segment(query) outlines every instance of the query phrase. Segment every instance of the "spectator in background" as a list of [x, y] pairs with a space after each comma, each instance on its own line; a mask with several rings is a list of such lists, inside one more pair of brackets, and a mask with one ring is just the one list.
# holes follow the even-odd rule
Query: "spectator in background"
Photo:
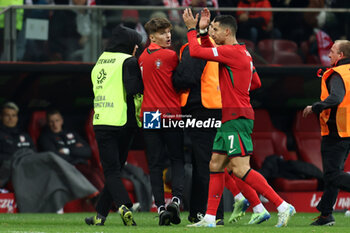
[[55, 212], [61, 209], [69, 201], [95, 194], [97, 191], [87, 179], [73, 166], [53, 153], [36, 153], [34, 150], [34, 145], [28, 134], [20, 130], [17, 126], [19, 109], [15, 103], [8, 102], [3, 105], [1, 113], [0, 140], [1, 176], [0, 175], [1, 184], [4, 185], [10, 177], [15, 194], [18, 207], [20, 212]]
[[131, 5], [148, 5], [153, 1], [158, 1], [156, 0], [116, 0], [95, 0], [97, 6], [98, 5]]
[[[185, 7], [202, 7], [200, 8], [208, 7], [212, 7], [218, 9], [219, 7], [219, 5], [218, 0], [183, 0], [182, 2], [182, 6]], [[213, 19], [216, 15], [220, 14], [219, 11], [213, 11], [213, 16], [212, 14]]]
[[136, 30], [142, 37], [142, 44], [145, 44], [147, 40], [147, 34], [144, 28], [140, 22], [139, 21], [139, 12], [136, 10], [123, 10], [122, 13], [122, 21], [121, 26], [123, 26]]
[[91, 166], [88, 161], [91, 157], [91, 150], [88, 144], [82, 139], [80, 135], [75, 132], [71, 130], [63, 129], [64, 120], [60, 112], [56, 109], [52, 109], [47, 112], [47, 119], [48, 127], [41, 134], [38, 141], [38, 145], [41, 151], [49, 151], [53, 152], [73, 165], [100, 191], [102, 191], [104, 184], [104, 180], [103, 176], [98, 169]]
[[[6, 59], [4, 56], [4, 48], [5, 50], [4, 41], [4, 36], [5, 18], [5, 14], [1, 14], [0, 17], [0, 51], [1, 57], [0, 55], [0, 60], [2, 60]], [[16, 23], [15, 27], [18, 35], [22, 31], [23, 23], [23, 18], [24, 10], [22, 9], [17, 9], [16, 12]], [[2, 10], [6, 7], [12, 5], [22, 5], [24, 4], [24, 0], [9, 0], [5, 1], [1, 1], [0, 4], [0, 10]], [[23, 54], [22, 49], [20, 54], [16, 54], [18, 60], [22, 60]], [[18, 41], [16, 46], [21, 46], [19, 47], [23, 48], [23, 43], [21, 44], [22, 41]], [[7, 44], [6, 47], [10, 47]]]
[[[280, 36], [279, 31], [274, 30], [273, 25], [273, 16], [271, 11], [251, 11], [247, 12], [241, 11], [237, 11], [238, 24], [238, 28], [239, 28], [237, 37], [250, 40], [256, 43], [261, 39], [270, 38], [279, 38]], [[270, 0], [240, 0], [237, 7], [240, 8], [271, 8]]]
[[[283, 38], [291, 40], [295, 42], [299, 45], [304, 41], [308, 41], [313, 34], [313, 29], [312, 24], [305, 21], [306, 19], [310, 19], [310, 16], [303, 17], [309, 13], [297, 12], [289, 12], [280, 20], [279, 21], [278, 26]], [[310, 0], [306, 1], [295, 0], [291, 0], [287, 7], [292, 8], [304, 8], [308, 7]]]
[[182, 6], [187, 7], [210, 7], [219, 8], [218, 0], [182, 0]]
[[34, 145], [32, 140], [26, 132], [22, 132], [17, 126], [18, 120], [18, 116], [19, 108], [14, 102], [8, 102], [3, 105], [1, 112], [1, 116], [0, 135], [0, 187], [6, 185], [10, 178], [11, 170], [11, 159], [14, 153], [18, 150], [23, 148], [27, 148], [34, 149]]
[[[239, 0], [218, 0], [218, 4], [221, 8], [224, 7], [237, 7]], [[236, 14], [236, 11], [225, 11], [224, 15], [225, 14], [234, 15]]]
[[[49, 59], [48, 42], [47, 40], [42, 40], [27, 38], [24, 34], [26, 33], [22, 33], [23, 39], [25, 39], [25, 49], [23, 57], [23, 61], [48, 61]], [[26, 25], [28, 20], [36, 19], [37, 20], [48, 21], [50, 17], [50, 14], [52, 14], [52, 10], [34, 9], [36, 10], [26, 10], [24, 13], [25, 22], [24, 27], [24, 31], [28, 30]], [[29, 5], [46, 5], [53, 4], [53, 0], [34, 0], [26, 3]]]
[[[181, 22], [181, 15], [179, 11], [175, 10], [170, 10], [169, 12], [168, 10], [169, 18], [170, 20], [175, 23], [178, 24]], [[179, 7], [180, 7], [179, 1], [177, 0], [163, 0], [163, 4], [166, 8]]]
[[[331, 37], [332, 35], [333, 40], [342, 39], [350, 39], [350, 14], [348, 13], [334, 13], [336, 24], [333, 25], [337, 25], [329, 28]], [[349, 9], [350, 7], [350, 1], [338, 0], [332, 0], [330, 6], [330, 7], [335, 8], [340, 8]]]
[[[50, 60], [87, 61], [91, 61], [91, 58], [89, 57], [90, 51], [90, 42], [89, 38], [91, 34], [91, 16], [89, 11], [81, 10], [55, 10], [49, 23], [49, 40]], [[80, 5], [85, 6], [93, 3], [86, 0], [72, 0], [67, 3], [73, 5]], [[63, 4], [68, 1], [56, 1], [55, 4]]]

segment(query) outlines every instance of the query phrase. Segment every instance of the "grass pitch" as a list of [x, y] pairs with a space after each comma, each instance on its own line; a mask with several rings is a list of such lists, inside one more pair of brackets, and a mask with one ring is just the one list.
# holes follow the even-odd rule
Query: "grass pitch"
[[[138, 226], [134, 227], [126, 227], [124, 226], [118, 213], [111, 213], [108, 218], [104, 226], [89, 226], [84, 223], [84, 218], [92, 215], [95, 213], [76, 213], [54, 214], [0, 214], [0, 232], [11, 232], [15, 233], [24, 232], [62, 232], [66, 233], [71, 232], [101, 232], [105, 233], [114, 232], [137, 232], [148, 233], [175, 232], [184, 233], [199, 232], [203, 233], [210, 232], [250, 233], [268, 233], [281, 232], [286, 233], [290, 232], [297, 233], [318, 233], [331, 233], [329, 232], [343, 233], [350, 232], [350, 217], [345, 217], [343, 213], [335, 213], [336, 224], [330, 227], [326, 226], [320, 227], [309, 226], [313, 218], [317, 217], [317, 213], [297, 213], [289, 222], [288, 227], [280, 228], [273, 227], [277, 222], [277, 214], [272, 212], [270, 220], [259, 225], [246, 225], [250, 218], [251, 213], [247, 213], [238, 223], [230, 224], [226, 221], [224, 227], [208, 228], [189, 228], [185, 226], [190, 223], [187, 220], [188, 212], [181, 212], [182, 222], [178, 225], [158, 227], [158, 218], [156, 213], [148, 213], [135, 213], [134, 217]], [[225, 218], [227, 221], [231, 213], [225, 213]]]

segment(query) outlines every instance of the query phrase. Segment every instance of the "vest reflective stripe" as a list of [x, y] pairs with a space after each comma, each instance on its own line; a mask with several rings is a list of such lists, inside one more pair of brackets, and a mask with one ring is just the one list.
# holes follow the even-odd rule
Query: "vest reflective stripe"
[[[24, 4], [24, 0], [0, 0], [0, 10], [2, 10], [8, 6], [13, 5], [22, 5]], [[16, 29], [18, 30], [22, 30], [23, 23], [23, 19], [24, 9], [16, 9]], [[0, 17], [0, 28], [4, 28], [5, 21], [5, 17], [4, 14], [1, 14]]]
[[[208, 61], [203, 71], [201, 78], [201, 100], [202, 104], [205, 108], [212, 109], [218, 109], [222, 108], [221, 98], [221, 94], [219, 84], [219, 66], [217, 62]], [[180, 94], [181, 107], [183, 107], [186, 105], [190, 90], [188, 90]], [[183, 51], [188, 44], [188, 43], [181, 47], [180, 52], [180, 58], [181, 60]]]
[[120, 53], [104, 52], [99, 58], [92, 71], [91, 78], [93, 86], [94, 96], [94, 112], [93, 125], [99, 125], [122, 126], [126, 124], [127, 120], [127, 111], [126, 94], [122, 78], [123, 64], [125, 60], [131, 56], [131, 55]]
[[[337, 72], [341, 77], [344, 83], [345, 89], [345, 95], [343, 101], [338, 105], [337, 109], [336, 118], [336, 122], [338, 133], [340, 137], [350, 137], [350, 64], [345, 64], [347, 65], [343, 65], [336, 67], [332, 68], [325, 72], [322, 77], [321, 88], [321, 101], [325, 100], [329, 95], [328, 89], [327, 88], [326, 81], [330, 76], [333, 72]], [[329, 119], [331, 110], [327, 109], [322, 111], [320, 115], [321, 135], [324, 136], [329, 134], [329, 131], [327, 123]]]

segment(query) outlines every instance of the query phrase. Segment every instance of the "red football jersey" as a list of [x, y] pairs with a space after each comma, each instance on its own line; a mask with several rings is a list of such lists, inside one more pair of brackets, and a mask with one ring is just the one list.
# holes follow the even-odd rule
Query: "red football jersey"
[[[195, 30], [192, 30], [187, 33], [189, 43], [190, 55], [194, 57], [204, 59], [206, 60], [219, 62], [219, 78], [222, 100], [222, 122], [224, 122], [241, 117], [254, 120], [254, 112], [250, 103], [249, 91], [250, 91], [254, 68], [251, 55], [249, 53], [246, 49], [245, 45], [238, 44], [232, 45], [222, 45], [218, 47], [203, 47], [198, 43]], [[202, 37], [202, 45], [207, 45], [209, 42], [209, 35]]]
[[144, 50], [139, 59], [139, 64], [142, 74], [144, 86], [144, 93], [143, 102], [141, 108], [141, 117], [143, 116], [143, 112], [154, 111], [159, 110], [163, 117], [164, 114], [174, 116], [181, 114], [180, 95], [174, 90], [172, 82], [172, 76], [178, 64], [178, 58], [176, 53], [172, 50], [163, 48], [156, 44], [151, 43], [149, 47]]

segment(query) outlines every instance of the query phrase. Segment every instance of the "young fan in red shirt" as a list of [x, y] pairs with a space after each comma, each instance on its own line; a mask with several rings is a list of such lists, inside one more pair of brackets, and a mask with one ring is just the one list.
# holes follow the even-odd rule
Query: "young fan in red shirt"
[[[153, 18], [145, 24], [145, 28], [149, 37], [150, 43], [149, 47], [144, 50], [139, 59], [139, 63], [142, 73], [144, 88], [144, 93], [143, 102], [141, 108], [141, 115], [144, 119], [144, 139], [146, 146], [146, 153], [149, 165], [152, 190], [159, 215], [159, 225], [179, 224], [181, 222], [179, 208], [183, 190], [184, 176], [183, 130], [179, 128], [163, 128], [159, 125], [165, 120], [172, 121], [179, 119], [181, 112], [180, 101], [180, 97], [173, 88], [172, 80], [172, 76], [178, 63], [178, 58], [175, 51], [168, 49], [171, 45], [171, 24], [166, 18]], [[163, 178], [165, 147], [167, 150], [171, 164], [172, 180], [172, 201], [169, 205], [165, 207]], [[148, 114], [153, 114], [149, 124], [157, 124], [160, 128], [154, 129], [149, 129], [145, 122]], [[155, 123], [155, 119], [160, 119], [156, 122]]]
[[[262, 194], [276, 206], [278, 211], [278, 222], [275, 227], [286, 226], [291, 216], [295, 214], [295, 210], [293, 206], [284, 201], [272, 188], [261, 174], [250, 168], [250, 157], [253, 151], [251, 136], [254, 120], [254, 111], [250, 103], [249, 90], [250, 90], [254, 71], [252, 59], [249, 53], [243, 45], [238, 44], [236, 37], [237, 23], [235, 19], [229, 15], [216, 16], [211, 25], [212, 28], [211, 35], [215, 42], [220, 47], [202, 47], [197, 41], [195, 28], [198, 20], [198, 13], [194, 19], [190, 9], [185, 9], [183, 16], [184, 22], [189, 30], [187, 35], [189, 43], [190, 55], [194, 57], [219, 62], [219, 79], [222, 101], [222, 125], [218, 130], [214, 141], [212, 159], [211, 157], [210, 168], [211, 173], [210, 178], [208, 201], [208, 206], [206, 214], [202, 221], [188, 226], [195, 227], [215, 227], [215, 217], [217, 208], [223, 191], [225, 179], [224, 170], [226, 166], [233, 171], [235, 175], [258, 192]], [[199, 25], [201, 34], [205, 33], [205, 36], [201, 36], [202, 41], [202, 45], [209, 43], [209, 38], [206, 32], [210, 21], [210, 12], [206, 7], [202, 12]], [[252, 223], [260, 223], [269, 219], [270, 215], [265, 211], [261, 213], [253, 215], [256, 220], [251, 219]]]

